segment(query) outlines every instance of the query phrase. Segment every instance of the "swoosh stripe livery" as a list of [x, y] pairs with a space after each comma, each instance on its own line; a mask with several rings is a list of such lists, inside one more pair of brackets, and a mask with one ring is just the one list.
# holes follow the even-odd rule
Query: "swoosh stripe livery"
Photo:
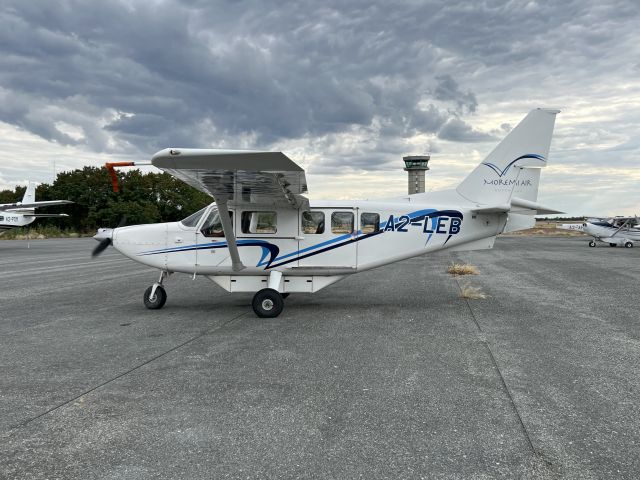
[[490, 163], [483, 163], [481, 164], [490, 167], [499, 177], [503, 177], [507, 173], [511, 166], [519, 160], [526, 158], [530, 158], [542, 161], [544, 163], [546, 163], [546, 159], [542, 155], [534, 154], [526, 154], [517, 158], [512, 161], [502, 170], [494, 164]]
[[[380, 222], [379, 230], [375, 232], [364, 234], [359, 230], [353, 234], [346, 234], [284, 255], [278, 256], [280, 251], [278, 246], [263, 240], [237, 240], [238, 247], [245, 246], [258, 246], [262, 248], [262, 255], [256, 266], [265, 266], [265, 270], [283, 265], [353, 243], [385, 233], [384, 229], [389, 221]], [[146, 251], [137, 255], [142, 256], [200, 250], [227, 248], [227, 241], [206, 243], [199, 245], [190, 245]], [[432, 218], [432, 223], [437, 217], [444, 216], [458, 218], [462, 220], [463, 216], [461, 212], [454, 210], [440, 210], [429, 209], [416, 211], [407, 215], [412, 223], [423, 219]], [[450, 234], [444, 244], [451, 238]], [[268, 254], [270, 259], [265, 261]], [[397, 220], [396, 225], [401, 223]]]

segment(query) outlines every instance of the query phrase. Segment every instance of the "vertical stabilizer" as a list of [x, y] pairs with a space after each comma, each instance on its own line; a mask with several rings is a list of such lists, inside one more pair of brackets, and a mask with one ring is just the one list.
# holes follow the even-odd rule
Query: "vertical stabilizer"
[[540, 168], [546, 166], [556, 115], [560, 110], [537, 109], [531, 111], [470, 174], [457, 188], [457, 192], [464, 197], [479, 204], [494, 204], [508, 202], [512, 196], [531, 201], [537, 201]]
[[30, 204], [35, 202], [35, 194], [36, 184], [31, 182], [29, 182], [27, 188], [23, 197], [22, 202], [24, 204]]

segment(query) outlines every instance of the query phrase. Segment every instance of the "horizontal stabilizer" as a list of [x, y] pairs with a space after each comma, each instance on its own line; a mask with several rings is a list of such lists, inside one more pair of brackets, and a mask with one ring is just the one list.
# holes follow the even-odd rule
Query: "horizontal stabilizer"
[[515, 197], [511, 197], [510, 203], [505, 203], [476, 208], [472, 210], [475, 213], [517, 213], [533, 215], [548, 214], [558, 214], [563, 212], [542, 205], [536, 202]]

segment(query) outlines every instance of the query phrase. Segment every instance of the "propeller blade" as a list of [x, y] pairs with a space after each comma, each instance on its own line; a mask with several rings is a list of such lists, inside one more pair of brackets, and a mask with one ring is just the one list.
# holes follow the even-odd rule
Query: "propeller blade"
[[111, 238], [106, 238], [102, 240], [101, 240], [97, 246], [93, 249], [92, 253], [92, 257], [94, 258], [99, 255], [107, 248], [112, 244], [112, 242]]
[[100, 242], [92, 251], [92, 258], [94, 258], [102, 253], [108, 247], [113, 244], [112, 238], [115, 229], [126, 226], [127, 217], [123, 216], [120, 220], [116, 228], [114, 229], [106, 228], [102, 228], [98, 229], [98, 233], [93, 237]]

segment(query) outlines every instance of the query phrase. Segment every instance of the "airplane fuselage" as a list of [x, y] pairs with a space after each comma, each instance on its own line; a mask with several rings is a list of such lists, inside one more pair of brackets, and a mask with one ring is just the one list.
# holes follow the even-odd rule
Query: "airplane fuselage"
[[11, 210], [7, 210], [3, 211], [0, 211], [0, 236], [5, 232], [14, 228], [23, 227], [28, 225], [34, 222], [35, 217], [30, 216], [26, 216], [22, 213], [17, 211]]
[[[350, 202], [318, 201], [303, 210], [281, 209], [270, 207], [230, 208], [239, 253], [244, 269], [234, 270], [225, 237], [205, 229], [206, 216], [217, 211], [213, 203], [194, 227], [176, 222], [118, 228], [112, 232], [113, 246], [127, 256], [141, 263], [166, 271], [208, 276], [229, 291], [255, 291], [273, 270], [282, 271], [286, 291], [315, 291], [347, 275], [446, 248], [457, 250], [491, 248], [496, 235], [504, 228], [507, 214], [476, 214], [468, 207], [420, 204], [406, 201], [381, 202], [369, 201]], [[256, 277], [253, 281], [245, 277]]]
[[584, 232], [599, 241], [611, 244], [620, 245], [624, 245], [629, 241], [634, 243], [640, 241], [640, 230], [636, 227], [628, 227], [626, 226], [620, 227], [603, 220], [590, 220], [584, 223], [583, 230]]

